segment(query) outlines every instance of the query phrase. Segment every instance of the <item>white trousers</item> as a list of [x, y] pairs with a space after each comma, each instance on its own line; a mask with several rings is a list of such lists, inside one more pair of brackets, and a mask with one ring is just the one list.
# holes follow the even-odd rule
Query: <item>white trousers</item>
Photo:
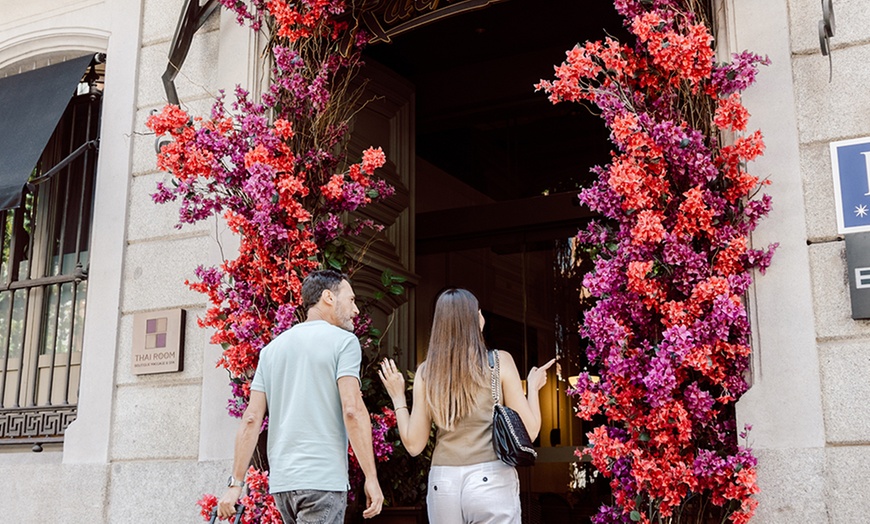
[[432, 466], [429, 475], [427, 499], [429, 522], [433, 524], [520, 524], [521, 516], [518, 475], [515, 468], [497, 460], [468, 466]]

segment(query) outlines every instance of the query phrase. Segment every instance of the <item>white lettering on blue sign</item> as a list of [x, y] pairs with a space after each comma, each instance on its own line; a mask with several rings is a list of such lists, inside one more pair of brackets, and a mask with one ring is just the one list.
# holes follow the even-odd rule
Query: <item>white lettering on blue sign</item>
[[868, 191], [865, 194], [865, 196], [870, 196], [870, 151], [865, 151], [861, 153], [864, 157], [867, 181], [867, 187]]

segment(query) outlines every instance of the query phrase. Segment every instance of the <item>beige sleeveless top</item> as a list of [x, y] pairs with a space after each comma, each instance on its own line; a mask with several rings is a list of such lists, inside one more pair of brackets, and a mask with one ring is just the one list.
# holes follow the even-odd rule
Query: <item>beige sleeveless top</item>
[[432, 457], [432, 466], [463, 466], [498, 460], [493, 448], [492, 439], [492, 425], [493, 399], [489, 379], [484, 387], [480, 387], [476, 394], [477, 403], [475, 409], [457, 423], [451, 432], [438, 427], [436, 435], [436, 442]]

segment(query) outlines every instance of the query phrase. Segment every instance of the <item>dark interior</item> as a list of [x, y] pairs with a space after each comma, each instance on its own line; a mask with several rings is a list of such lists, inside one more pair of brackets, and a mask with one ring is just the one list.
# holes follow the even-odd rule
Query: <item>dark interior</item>
[[610, 0], [507, 0], [478, 10], [457, 15], [395, 37], [392, 43], [374, 43], [366, 53], [406, 78], [416, 86], [416, 154], [497, 201], [522, 199], [550, 193], [576, 190], [588, 177], [589, 168], [608, 161], [607, 133], [599, 117], [576, 103], [551, 104], [544, 92], [535, 92], [534, 85], [542, 79], [553, 79], [553, 67], [564, 60], [566, 51], [581, 41], [601, 39], [607, 34], [622, 36], [623, 28]]
[[611, 35], [623, 40], [624, 30], [611, 0], [504, 0], [484, 8], [451, 16], [392, 38], [392, 42], [371, 44], [367, 56], [399, 74], [415, 86], [416, 199], [414, 271], [420, 280], [415, 289], [417, 363], [424, 358], [437, 293], [449, 286], [465, 287], [477, 295], [487, 323], [484, 333], [488, 346], [511, 352], [523, 378], [530, 367], [559, 356], [560, 374], [542, 392], [543, 427], [538, 444], [548, 457], [520, 472], [524, 522], [585, 522], [609, 496], [606, 481], [591, 482], [589, 467], [576, 461], [572, 451], [584, 443], [586, 427], [575, 417], [566, 390], [570, 377], [586, 369], [586, 361], [577, 326], [582, 317], [581, 284], [585, 266], [579, 263], [571, 238], [592, 214], [577, 202], [577, 190], [591, 182], [590, 167], [608, 162], [611, 148], [603, 121], [586, 107], [573, 103], [551, 104], [544, 92], [534, 92], [537, 81], [553, 78], [554, 66], [563, 63], [566, 51], [579, 43]]

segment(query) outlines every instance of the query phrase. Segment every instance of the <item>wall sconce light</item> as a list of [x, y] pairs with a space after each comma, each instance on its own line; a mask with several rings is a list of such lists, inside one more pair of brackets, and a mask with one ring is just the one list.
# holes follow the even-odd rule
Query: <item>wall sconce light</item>
[[[568, 383], [572, 388], [576, 386], [579, 381], [579, 375], [568, 376]], [[600, 377], [596, 375], [589, 375], [590, 382], [597, 383], [600, 381]]]

